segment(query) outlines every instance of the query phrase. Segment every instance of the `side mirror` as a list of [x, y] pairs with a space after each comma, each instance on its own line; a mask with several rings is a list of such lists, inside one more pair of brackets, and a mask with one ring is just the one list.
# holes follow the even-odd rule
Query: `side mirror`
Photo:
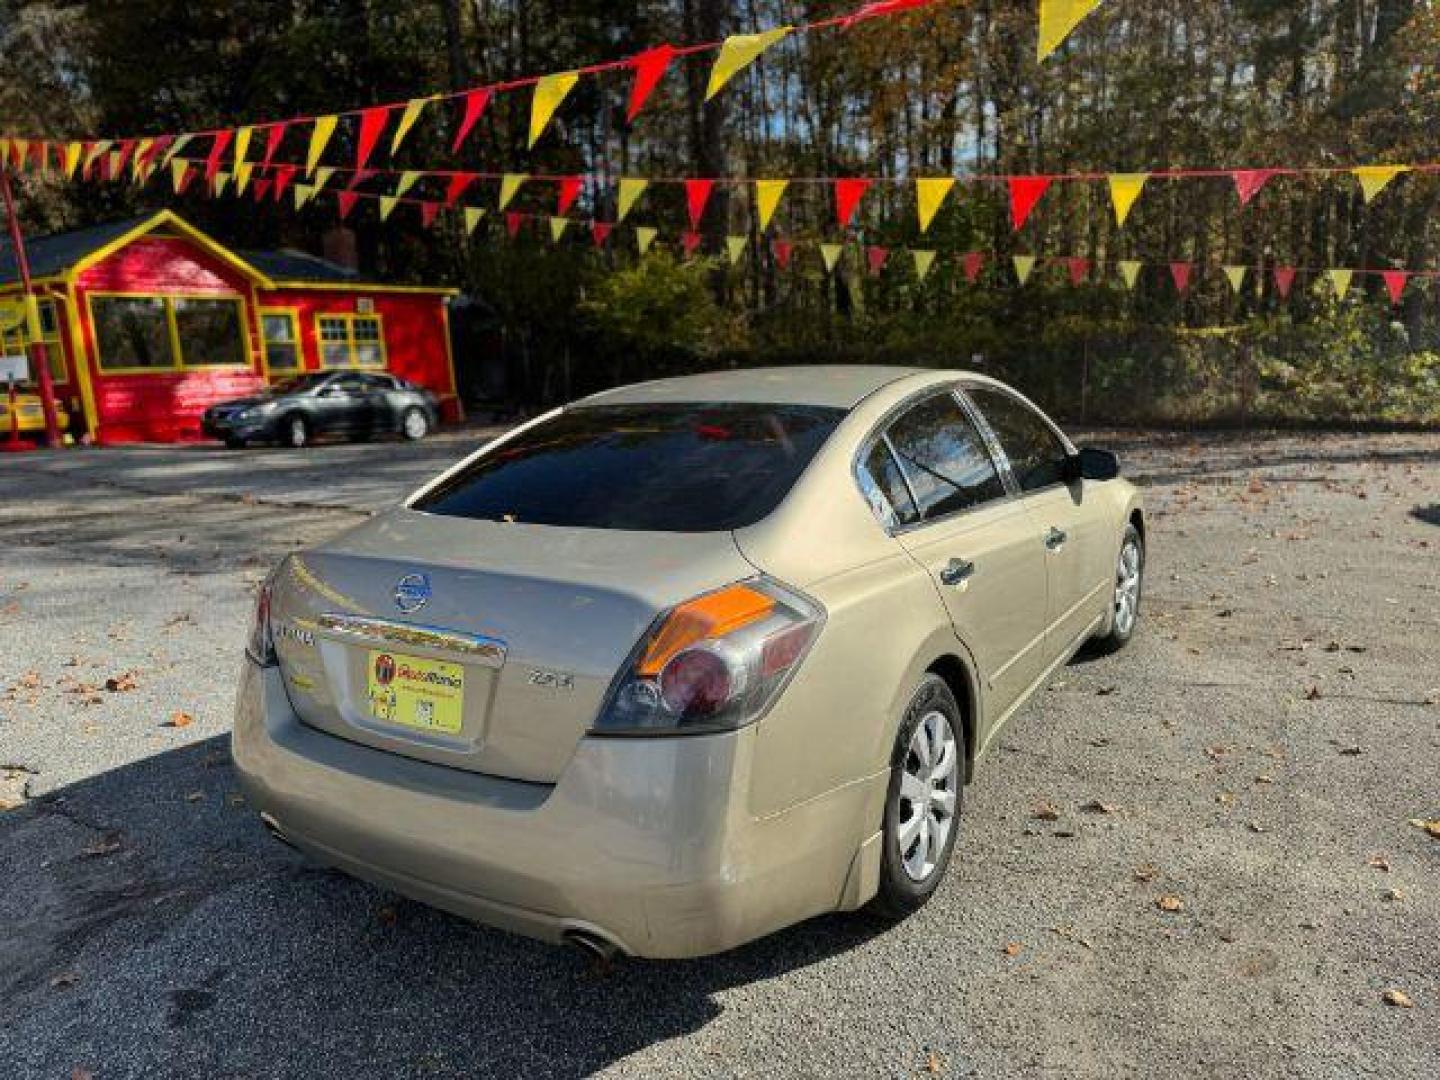
[[1064, 471], [1066, 481], [1072, 483], [1079, 480], [1107, 481], [1120, 477], [1120, 466], [1118, 457], [1112, 452], [1091, 448], [1081, 448], [1077, 454], [1066, 459]]

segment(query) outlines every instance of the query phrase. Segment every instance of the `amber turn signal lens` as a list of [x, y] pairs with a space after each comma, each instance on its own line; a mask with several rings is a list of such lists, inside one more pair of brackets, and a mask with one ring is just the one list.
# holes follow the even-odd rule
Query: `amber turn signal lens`
[[751, 587], [737, 584], [692, 600], [674, 609], [657, 632], [645, 651], [637, 670], [641, 676], [656, 676], [676, 654], [703, 640], [718, 638], [766, 617], [775, 609], [775, 600]]

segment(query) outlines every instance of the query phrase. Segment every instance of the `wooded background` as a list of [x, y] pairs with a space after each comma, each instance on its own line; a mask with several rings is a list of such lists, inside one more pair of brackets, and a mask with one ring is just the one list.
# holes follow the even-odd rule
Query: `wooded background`
[[[422, 121], [401, 152], [402, 167], [685, 177], [961, 176], [961, 182], [922, 242], [909, 183], [876, 184], [849, 237], [859, 244], [937, 248], [942, 257], [923, 285], [899, 258], [881, 276], [867, 276], [858, 249], [830, 276], [807, 242], [842, 240], [827, 186], [791, 185], [771, 230], [799, 245], [794, 265], [781, 271], [760, 241], [734, 269], [718, 257], [725, 234], [756, 233], [751, 192], [718, 187], [705, 220], [709, 256], [686, 262], [661, 247], [642, 261], [618, 232], [605, 252], [591, 250], [584, 228], [558, 246], [539, 233], [510, 242], [496, 220], [469, 239], [449, 214], [431, 231], [404, 214], [382, 224], [369, 201], [352, 218], [366, 273], [459, 285], [475, 302], [462, 313], [459, 361], [470, 390], [532, 408], [616, 382], [719, 365], [842, 360], [973, 367], [1011, 379], [1061, 414], [1091, 421], [1440, 422], [1439, 281], [1415, 280], [1397, 308], [1374, 277], [1358, 277], [1349, 299], [1337, 302], [1325, 282], [1303, 272], [1288, 301], [1275, 293], [1274, 266], [1438, 269], [1435, 214], [1440, 175], [1407, 174], [1366, 207], [1352, 177], [1274, 179], [1243, 209], [1229, 179], [1152, 180], [1123, 229], [1116, 228], [1104, 183], [1057, 184], [1019, 234], [1010, 229], [1004, 186], [966, 175], [1440, 162], [1440, 12], [1422, 0], [1108, 0], [1047, 63], [1035, 62], [1036, 1], [953, 0], [916, 13], [785, 40], [706, 106], [707, 56], [679, 62], [634, 125], [625, 123], [626, 74], [584, 78], [534, 152], [525, 150], [529, 92], [498, 96], [458, 159], [449, 152], [452, 119]], [[567, 0], [0, 0], [0, 130], [40, 138], [149, 135], [340, 110], [628, 56], [662, 42], [685, 44], [848, 12], [859, 0]], [[192, 192], [177, 199], [162, 176], [147, 185], [23, 181], [26, 226], [43, 233], [167, 205], [236, 246], [291, 246], [316, 251], [336, 219], [333, 199], [302, 210]], [[1077, 288], [1061, 267], [1043, 267], [1021, 288], [1008, 265], [1011, 253], [1147, 261], [1133, 293], [1111, 269]], [[631, 219], [674, 239], [687, 224], [681, 187], [653, 187]], [[574, 215], [614, 219], [613, 184], [586, 191]], [[1179, 259], [1199, 263], [1190, 293], [1179, 296], [1164, 265]], [[993, 254], [981, 282], [966, 282], [957, 256], [973, 249]], [[515, 208], [553, 213], [553, 188], [530, 185]], [[1219, 265], [1252, 266], [1245, 294], [1235, 296]]]

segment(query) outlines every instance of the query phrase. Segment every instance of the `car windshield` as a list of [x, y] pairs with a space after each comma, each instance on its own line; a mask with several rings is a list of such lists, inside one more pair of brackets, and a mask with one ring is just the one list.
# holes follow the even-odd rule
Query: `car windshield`
[[726, 404], [626, 405], [584, 407], [568, 411], [517, 436], [461, 470], [415, 503], [415, 509], [446, 516], [568, 527], [689, 533], [730, 530], [758, 522], [775, 508], [846, 413], [840, 409], [792, 405]]
[[332, 373], [323, 372], [321, 373], [312, 373], [295, 376], [278, 381], [270, 387], [270, 392], [279, 395], [289, 394], [314, 388], [332, 377]]

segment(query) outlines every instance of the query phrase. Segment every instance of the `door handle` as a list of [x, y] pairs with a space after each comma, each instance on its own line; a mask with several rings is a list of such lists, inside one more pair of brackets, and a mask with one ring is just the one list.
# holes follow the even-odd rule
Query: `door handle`
[[940, 580], [947, 586], [956, 587], [961, 585], [967, 581], [974, 575], [976, 568], [974, 562], [964, 559], [956, 558], [951, 560], [939, 573]]
[[1045, 545], [1048, 550], [1055, 551], [1062, 547], [1068, 538], [1067, 533], [1057, 528], [1052, 526], [1047, 533], [1045, 537]]

